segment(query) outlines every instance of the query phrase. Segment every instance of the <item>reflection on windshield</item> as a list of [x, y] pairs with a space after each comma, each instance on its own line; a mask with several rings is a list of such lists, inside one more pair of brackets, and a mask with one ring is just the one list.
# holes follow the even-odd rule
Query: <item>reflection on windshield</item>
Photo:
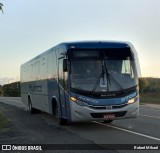
[[128, 59], [118, 60], [107, 60], [105, 61], [108, 72], [114, 79], [118, 82], [119, 86], [117, 84], [116, 85], [114, 80], [110, 78], [109, 84], [107, 84], [107, 82], [109, 78], [107, 77], [106, 72], [103, 65], [105, 63], [101, 60], [85, 60], [81, 59], [77, 60], [72, 60], [71, 63], [71, 76], [70, 74], [71, 80], [71, 87], [77, 89], [89, 91], [93, 91], [94, 87], [95, 87], [96, 82], [97, 84], [95, 91], [98, 92], [103, 92], [108, 91], [107, 88], [111, 91], [121, 91], [120, 87], [124, 87], [122, 88], [125, 89], [130, 88], [137, 85], [138, 84], [137, 79], [136, 71], [135, 67], [134, 60], [130, 60], [128, 57]]

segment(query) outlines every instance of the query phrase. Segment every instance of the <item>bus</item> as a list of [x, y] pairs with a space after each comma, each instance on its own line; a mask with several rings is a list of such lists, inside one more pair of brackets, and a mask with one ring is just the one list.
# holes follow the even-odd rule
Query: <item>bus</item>
[[127, 42], [111, 41], [84, 41], [82, 42], [72, 42], [62, 43], [46, 51], [25, 63], [21, 65], [20, 75], [21, 89], [21, 94], [22, 102], [28, 106], [31, 114], [41, 111], [54, 115], [61, 126], [70, 122], [99, 121], [107, 123], [111, 123], [113, 120], [133, 118], [136, 118], [139, 112], [139, 90], [138, 77], [140, 74], [139, 62], [136, 50], [131, 43]]

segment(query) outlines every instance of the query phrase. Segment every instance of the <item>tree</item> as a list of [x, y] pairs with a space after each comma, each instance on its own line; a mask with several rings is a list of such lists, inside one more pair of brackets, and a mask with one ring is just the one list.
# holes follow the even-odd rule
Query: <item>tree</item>
[[3, 7], [2, 9], [3, 5], [4, 4], [0, 3], [0, 9], [2, 12], [3, 14]]
[[2, 85], [0, 85], [0, 96], [2, 96]]
[[139, 78], [139, 83], [140, 93], [143, 93], [145, 89], [149, 86], [149, 82], [148, 82], [147, 78]]
[[3, 89], [2, 87], [3, 92], [3, 96], [6, 97], [20, 97], [21, 94], [20, 91], [21, 93], [20, 88], [20, 82], [14, 82], [12, 83], [3, 85]]

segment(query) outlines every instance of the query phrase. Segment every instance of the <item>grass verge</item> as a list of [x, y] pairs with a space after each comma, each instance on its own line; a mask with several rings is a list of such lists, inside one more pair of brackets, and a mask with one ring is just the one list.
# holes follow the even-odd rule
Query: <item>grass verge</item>
[[1, 111], [0, 113], [0, 132], [6, 132], [8, 129], [8, 127], [7, 127], [10, 121]]

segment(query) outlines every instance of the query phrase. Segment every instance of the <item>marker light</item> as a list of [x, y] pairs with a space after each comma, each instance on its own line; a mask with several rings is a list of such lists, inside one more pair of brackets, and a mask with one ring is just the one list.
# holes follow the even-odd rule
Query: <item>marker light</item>
[[75, 102], [77, 99], [74, 97], [70, 97], [71, 100]]
[[70, 100], [74, 102], [78, 105], [83, 106], [88, 106], [88, 104], [79, 100], [78, 100], [74, 97], [70, 97]]

